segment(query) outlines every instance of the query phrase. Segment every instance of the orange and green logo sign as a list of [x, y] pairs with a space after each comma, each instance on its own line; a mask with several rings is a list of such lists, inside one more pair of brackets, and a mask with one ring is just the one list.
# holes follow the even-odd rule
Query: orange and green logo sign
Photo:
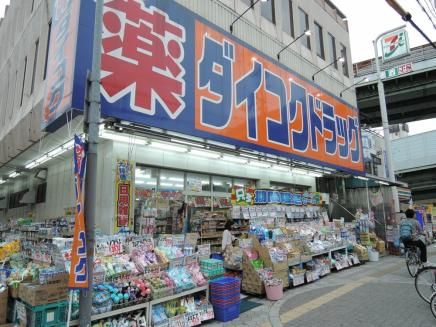
[[387, 35], [382, 39], [383, 60], [386, 61], [391, 60], [398, 57], [406, 55], [409, 53], [409, 49], [407, 36], [407, 32], [404, 30], [399, 30]]

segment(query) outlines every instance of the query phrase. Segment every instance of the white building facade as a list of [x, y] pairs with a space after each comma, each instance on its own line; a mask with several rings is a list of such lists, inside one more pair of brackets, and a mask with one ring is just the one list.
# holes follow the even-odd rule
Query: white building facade
[[[46, 92], [48, 49], [54, 46], [50, 41], [53, 2], [49, 0], [12, 0], [0, 24], [0, 144], [0, 221], [13, 218], [32, 216], [35, 220], [62, 216], [68, 208], [74, 207], [73, 169], [72, 154], [69, 143], [75, 133], [83, 133], [83, 116], [69, 117], [66, 124], [52, 134], [41, 131], [42, 108]], [[340, 92], [353, 84], [349, 36], [346, 18], [329, 0], [272, 0], [256, 4], [240, 19], [233, 24], [233, 36], [254, 49], [262, 55], [285, 66], [331, 95], [338, 98]], [[240, 179], [252, 181], [256, 186], [266, 188], [281, 184], [294, 185], [296, 189], [316, 191], [316, 174], [312, 176], [304, 172], [292, 173], [288, 170], [283, 170], [277, 165], [266, 168], [241, 162], [220, 160], [226, 156], [224, 144], [216, 146], [222, 148], [220, 159], [197, 156], [191, 152], [152, 147], [141, 139], [106, 137], [101, 140], [99, 149], [97, 225], [102, 231], [109, 233], [113, 231], [116, 191], [115, 180], [117, 160], [129, 160], [135, 166], [183, 174], [183, 187], [172, 184], [187, 193], [188, 174], [199, 174], [207, 177], [213, 185], [215, 177], [234, 185]], [[219, 1], [177, 0], [179, 4], [199, 15], [206, 21], [229, 33], [230, 24], [254, 2], [247, 0], [225, 0]], [[356, 106], [355, 92], [349, 89], [342, 97], [352, 107]], [[166, 130], [156, 130], [158, 140], [171, 138]], [[283, 48], [298, 38], [300, 38], [281, 53], [279, 61], [276, 56]], [[30, 201], [23, 201], [23, 195], [28, 192], [32, 193]], [[312, 35], [299, 37], [309, 29]], [[36, 164], [30, 164], [37, 159], [41, 161]], [[55, 150], [56, 155], [46, 155]], [[65, 145], [64, 151], [56, 150]], [[208, 139], [198, 140], [206, 144]], [[229, 193], [226, 189], [218, 193]], [[342, 56], [344, 62], [337, 60]]]

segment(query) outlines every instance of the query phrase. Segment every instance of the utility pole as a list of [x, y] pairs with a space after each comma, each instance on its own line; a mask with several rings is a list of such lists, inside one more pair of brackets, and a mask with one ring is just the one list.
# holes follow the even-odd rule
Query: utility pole
[[85, 184], [85, 223], [87, 248], [89, 291], [80, 291], [79, 324], [80, 327], [87, 327], [91, 325], [92, 305], [92, 291], [95, 237], [95, 221], [97, 202], [97, 152], [99, 137], [100, 109], [100, 92], [101, 58], [102, 22], [103, 6], [104, 0], [96, 0], [93, 48], [92, 69], [88, 86], [88, 102], [85, 108], [85, 131], [88, 137], [88, 153]]
[[[396, 0], [386, 0], [386, 1], [401, 17], [404, 21], [408, 22], [426, 39], [432, 47], [436, 49], [436, 45], [422, 30], [412, 19], [412, 15], [404, 9], [402, 8], [400, 4], [398, 4]], [[434, 0], [435, 5], [436, 7], [436, 0]]]
[[381, 78], [380, 65], [378, 55], [378, 44], [380, 39], [385, 35], [391, 33], [400, 29], [405, 28], [405, 25], [399, 27], [385, 32], [377, 37], [375, 41], [373, 41], [375, 57], [376, 68], [377, 74], [377, 82], [381, 114], [382, 122], [384, 137], [384, 141], [386, 152], [387, 165], [389, 177], [390, 182], [395, 182], [395, 176], [393, 166], [392, 157], [391, 142], [390, 138], [388, 117], [385, 97], [384, 86]]

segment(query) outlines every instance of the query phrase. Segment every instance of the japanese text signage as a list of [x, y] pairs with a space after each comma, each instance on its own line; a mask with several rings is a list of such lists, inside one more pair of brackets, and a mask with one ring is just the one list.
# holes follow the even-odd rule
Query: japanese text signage
[[89, 285], [88, 276], [88, 266], [87, 251], [85, 227], [84, 202], [84, 180], [87, 157], [87, 145], [79, 136], [75, 135], [74, 140], [74, 180], [76, 200], [76, 212], [75, 219], [74, 234], [71, 255], [71, 265], [68, 286], [73, 289], [87, 289]]
[[[358, 111], [282, 65], [265, 56], [223, 30], [210, 24], [173, 0], [114, 0], [105, 2], [103, 21], [101, 90], [102, 115], [214, 140], [259, 151], [335, 167], [346, 171], [363, 172], [363, 165]], [[87, 17], [88, 32], [80, 34], [80, 44], [92, 48], [92, 30], [93, 12], [81, 8], [81, 14]]]
[[116, 168], [116, 198], [115, 202], [116, 206], [115, 210], [115, 214], [114, 231], [118, 232], [122, 229], [128, 229], [132, 227], [133, 223], [132, 213], [133, 209], [133, 198], [132, 175], [132, 164], [127, 160], [118, 160]]

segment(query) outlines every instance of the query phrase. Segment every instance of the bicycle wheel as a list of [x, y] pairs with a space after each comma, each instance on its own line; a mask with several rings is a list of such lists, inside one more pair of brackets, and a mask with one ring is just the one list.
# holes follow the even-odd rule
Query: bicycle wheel
[[415, 277], [419, 269], [420, 265], [420, 260], [417, 253], [415, 252], [408, 252], [410, 251], [406, 252], [406, 265], [409, 273], [411, 277]]
[[428, 303], [430, 303], [431, 296], [436, 292], [436, 267], [425, 267], [418, 272], [415, 278], [415, 287], [419, 295], [422, 299]]
[[436, 294], [435, 292], [432, 296], [430, 301], [430, 305], [431, 311], [435, 318], [436, 318]]

